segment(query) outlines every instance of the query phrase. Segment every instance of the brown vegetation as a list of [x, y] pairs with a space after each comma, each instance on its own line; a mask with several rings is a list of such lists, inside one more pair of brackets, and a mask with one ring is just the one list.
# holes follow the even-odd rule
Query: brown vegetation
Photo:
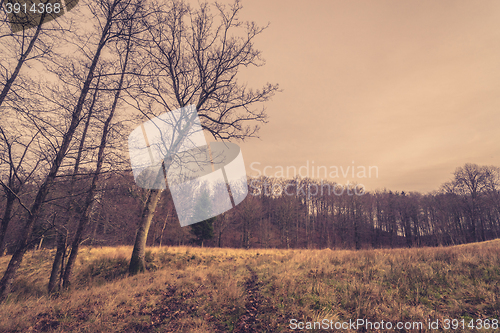
[[[54, 250], [43, 250], [29, 253], [22, 265], [12, 293], [4, 304], [0, 305], [0, 332], [7, 332], [242, 332], [289, 331], [290, 320], [317, 321], [324, 319], [339, 321], [360, 318], [373, 321], [420, 321], [426, 323], [430, 320], [451, 318], [464, 319], [500, 319], [500, 240], [450, 247], [407, 249], [347, 251], [343, 250], [293, 250], [204, 248], [180, 247], [149, 248], [146, 257], [148, 273], [131, 277], [127, 276], [127, 261], [132, 251], [131, 247], [82, 248], [78, 263], [75, 268], [75, 280], [72, 291], [50, 296], [45, 292]], [[5, 268], [10, 257], [0, 258], [0, 268]]]

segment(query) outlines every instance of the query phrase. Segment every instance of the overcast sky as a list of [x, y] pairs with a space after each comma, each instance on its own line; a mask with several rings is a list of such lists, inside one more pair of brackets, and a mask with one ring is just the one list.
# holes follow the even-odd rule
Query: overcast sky
[[[383, 189], [426, 192], [438, 189], [441, 184], [450, 179], [455, 168], [467, 162], [500, 166], [500, 1], [335, 1], [245, 0], [241, 17], [271, 26], [255, 41], [267, 62], [264, 67], [245, 71], [242, 78], [255, 88], [267, 82], [278, 83], [284, 91], [266, 104], [270, 122], [262, 127], [259, 139], [253, 139], [241, 144], [248, 175], [254, 174], [268, 166], [267, 175], [273, 175], [280, 170], [277, 166], [298, 168], [309, 164], [309, 176], [313, 175], [311, 165], [339, 171], [339, 178], [333, 179], [343, 184], [349, 179], [365, 185], [368, 190]], [[345, 179], [341, 172], [354, 165], [359, 170], [373, 166], [378, 167], [378, 177], [372, 172], [371, 178], [352, 177], [351, 171]]]

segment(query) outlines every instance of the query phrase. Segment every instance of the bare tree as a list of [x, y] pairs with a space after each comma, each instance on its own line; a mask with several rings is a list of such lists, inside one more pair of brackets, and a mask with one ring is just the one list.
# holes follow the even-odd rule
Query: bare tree
[[27, 219], [18, 242], [17, 248], [12, 257], [0, 283], [0, 301], [4, 300], [10, 292], [14, 278], [29, 244], [35, 222], [40, 213], [42, 206], [51, 186], [54, 182], [61, 166], [76, 130], [79, 124], [82, 111], [95, 74], [95, 70], [105, 47], [110, 40], [114, 37], [111, 33], [113, 24], [119, 17], [122, 4], [128, 2], [124, 0], [117, 0], [109, 1], [103, 0], [98, 2], [101, 16], [99, 17], [104, 19], [100, 23], [99, 40], [93, 53], [87, 73], [83, 82], [81, 90], [70, 117], [69, 124], [64, 131], [60, 141], [60, 145], [55, 149], [55, 155], [51, 163], [50, 169], [39, 188], [33, 203], [28, 210]]
[[216, 217], [214, 224], [214, 230], [216, 241], [217, 246], [220, 247], [222, 246], [222, 238], [225, 231], [229, 225], [229, 214], [226, 212]]
[[[13, 128], [11, 123], [10, 134], [0, 123], [0, 166], [5, 165], [7, 168], [0, 168], [2, 174], [6, 175], [6, 179], [0, 179], [0, 183], [5, 193], [6, 201], [0, 227], [0, 257], [5, 251], [5, 236], [12, 217], [14, 207], [16, 200], [24, 209], [28, 210], [20, 196], [21, 191], [26, 184], [32, 180], [39, 166], [43, 162], [44, 158], [37, 153], [33, 154], [33, 146], [37, 147], [37, 141], [40, 131], [35, 129], [30, 136], [24, 133], [30, 130], [27, 125], [23, 123]], [[2, 119], [10, 119], [5, 112]]]
[[497, 183], [498, 175], [498, 168], [490, 166], [480, 166], [476, 164], [467, 163], [462, 167], [458, 167], [454, 173], [454, 180], [443, 185], [444, 190], [450, 192], [455, 193], [462, 196], [463, 204], [469, 220], [468, 230], [470, 234], [468, 238], [469, 241], [478, 241], [485, 240], [485, 232], [484, 219], [480, 217], [481, 201], [481, 196], [487, 193]]
[[121, 66], [119, 79], [115, 91], [112, 104], [110, 108], [109, 114], [103, 125], [101, 139], [99, 146], [97, 157], [97, 163], [93, 174], [91, 186], [85, 198], [83, 208], [79, 220], [77, 231], [74, 237], [69, 258], [64, 272], [63, 283], [64, 289], [69, 287], [73, 268], [77, 258], [79, 246], [82, 240], [84, 231], [90, 219], [91, 207], [94, 201], [94, 197], [96, 193], [97, 185], [103, 164], [111, 126], [123, 88], [129, 62], [129, 58], [133, 47], [132, 39], [134, 32], [134, 26], [136, 23], [136, 17], [140, 9], [140, 4], [133, 4], [127, 3], [126, 5], [134, 8], [129, 8], [130, 13], [123, 13], [123, 19], [121, 28], [125, 29], [122, 36], [125, 40], [123, 48], [118, 50], [124, 56], [119, 58]]
[[[46, 24], [52, 14], [47, 13], [32, 15], [27, 13], [26, 17], [21, 17], [13, 12], [0, 22], [0, 47], [5, 57], [0, 57], [0, 106], [1, 108], [10, 93], [16, 94], [15, 89], [12, 91], [13, 87], [22, 89], [22, 85], [16, 85], [16, 81], [21, 73], [22, 68], [30, 62], [46, 58], [51, 56], [53, 46], [52, 41], [64, 30], [58, 23]], [[0, 4], [0, 9], [4, 6], [3, 1]]]
[[78, 175], [80, 171], [80, 165], [85, 146], [85, 144], [96, 102], [98, 98], [100, 76], [99, 76], [95, 87], [91, 103], [87, 113], [76, 156], [67, 192], [68, 194], [68, 198], [66, 208], [66, 213], [60, 226], [56, 229], [57, 233], [56, 240], [56, 253], [54, 257], [51, 273], [48, 285], [48, 293], [52, 293], [55, 289], [59, 272], [61, 277], [58, 282], [62, 282], [62, 277], [64, 273], [64, 258], [66, 254], [68, 233], [68, 221], [74, 217], [73, 211], [77, 205], [77, 196], [74, 195], [76, 183], [79, 179]]
[[[53, 45], [52, 41], [58, 38], [64, 30], [58, 23], [48, 24], [41, 24], [52, 19], [53, 14], [32, 15], [28, 13], [24, 15], [12, 13], [1, 17], [0, 26], [0, 48], [2, 52], [0, 59], [0, 113], [1, 117], [0, 130], [0, 139], [2, 150], [6, 152], [0, 158], [8, 168], [6, 179], [0, 179], [2, 187], [6, 194], [6, 208], [3, 214], [0, 229], [0, 255], [4, 253], [5, 239], [5, 234], [10, 221], [13, 207], [16, 200], [24, 207], [19, 197], [20, 192], [25, 183], [31, 180], [41, 161], [40, 154], [32, 154], [33, 147], [37, 146], [38, 141], [43, 134], [41, 129], [27, 126], [19, 122], [19, 118], [25, 118], [27, 109], [31, 106], [30, 101], [37, 92], [37, 86], [36, 82], [23, 75], [23, 68], [53, 55]], [[4, 0], [0, 4], [3, 11]]]
[[[242, 67], [263, 65], [260, 52], [253, 45], [254, 39], [264, 31], [265, 27], [259, 27], [254, 23], [240, 21], [238, 15], [242, 7], [239, 1], [228, 7], [219, 4], [211, 5], [203, 2], [197, 10], [192, 9], [182, 0], [173, 0], [164, 5], [151, 4], [149, 11], [152, 15], [145, 22], [147, 30], [144, 40], [149, 41], [143, 47], [148, 59], [143, 67], [143, 72], [135, 93], [130, 94], [130, 104], [148, 118], [189, 105], [195, 105], [201, 120], [203, 128], [211, 133], [214, 138], [222, 140], [244, 139], [256, 135], [259, 128], [257, 123], [267, 121], [264, 109], [254, 110], [254, 105], [269, 100], [279, 88], [275, 85], [267, 84], [260, 90], [252, 90], [237, 82], [236, 78]], [[145, 247], [149, 228], [162, 190], [150, 190], [139, 224], [129, 270], [132, 275], [144, 270]], [[177, 152], [174, 146], [170, 153]], [[214, 8], [217, 14], [211, 13]]]
[[255, 229], [255, 224], [260, 220], [262, 211], [261, 202], [252, 195], [248, 195], [235, 209], [235, 216], [239, 218], [241, 231], [241, 239], [240, 246], [247, 249], [250, 248], [250, 244], [252, 235]]

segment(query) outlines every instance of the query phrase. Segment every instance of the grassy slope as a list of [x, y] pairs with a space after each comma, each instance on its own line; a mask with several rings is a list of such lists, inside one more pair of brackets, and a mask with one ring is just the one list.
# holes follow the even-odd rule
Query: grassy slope
[[[133, 277], [127, 277], [127, 260], [131, 253], [131, 247], [82, 249], [72, 291], [49, 297], [45, 291], [54, 251], [43, 251], [27, 254], [15, 286], [16, 290], [8, 301], [0, 306], [0, 332], [213, 332], [288, 331], [289, 321], [293, 318], [312, 321], [326, 319], [337, 321], [361, 318], [373, 321], [421, 321], [426, 323], [428, 319], [463, 318], [500, 318], [500, 240], [446, 248], [351, 251], [313, 250], [250, 250], [172, 247], [160, 249], [153, 248], [148, 252], [149, 272]], [[0, 270], [4, 270], [10, 257], [0, 258]]]

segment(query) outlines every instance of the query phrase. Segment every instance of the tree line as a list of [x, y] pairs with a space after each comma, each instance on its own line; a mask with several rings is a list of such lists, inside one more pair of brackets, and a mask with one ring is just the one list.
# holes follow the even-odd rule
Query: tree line
[[[355, 188], [333, 191], [342, 185], [331, 182], [299, 178], [291, 179], [264, 177], [248, 179], [249, 193], [243, 202], [231, 210], [201, 223], [181, 228], [169, 190], [162, 191], [147, 239], [147, 246], [184, 245], [195, 245], [217, 247], [258, 248], [328, 248], [353, 249], [455, 245], [492, 239], [500, 237], [500, 173], [497, 167], [468, 164], [456, 169], [451, 180], [433, 192], [424, 194], [417, 192], [396, 192], [385, 190], [355, 193]], [[137, 225], [149, 192], [137, 186], [130, 171], [106, 173], [97, 186], [98, 193], [91, 209], [88, 226], [82, 236], [83, 243], [92, 246], [115, 245], [133, 245], [135, 238]], [[55, 201], [47, 204], [36, 230], [31, 248], [38, 248], [43, 237], [42, 245], [49, 248], [57, 246], [59, 233], [53, 226], [52, 215], [61, 214], [60, 219], [69, 222], [65, 225], [67, 234], [74, 234], [79, 226], [68, 211], [61, 211], [60, 204]], [[22, 207], [17, 206], [13, 224], [6, 239], [15, 240], [22, 231], [20, 222], [23, 218]], [[76, 195], [74, 210], [79, 211], [91, 180], [87, 175], [79, 178], [80, 193]], [[61, 179], [56, 182], [53, 192], [54, 196], [63, 196], [67, 188], [67, 180]], [[16, 242], [9, 242], [8, 252], [14, 251]], [[308, 193], [308, 188], [315, 190]]]
[[[499, 208], [500, 168], [492, 166], [481, 166], [469, 163], [456, 169], [450, 180], [431, 193], [427, 193], [381, 190], [364, 193], [353, 185], [350, 191], [338, 184], [315, 180], [298, 178], [294, 180], [265, 178], [258, 179], [251, 187], [255, 195], [248, 201], [253, 203], [247, 208], [241, 207], [241, 246], [247, 247], [252, 246], [291, 248], [338, 248], [347, 249], [455, 245], [498, 238], [500, 234], [500, 213]], [[336, 187], [341, 188], [335, 192]]]

